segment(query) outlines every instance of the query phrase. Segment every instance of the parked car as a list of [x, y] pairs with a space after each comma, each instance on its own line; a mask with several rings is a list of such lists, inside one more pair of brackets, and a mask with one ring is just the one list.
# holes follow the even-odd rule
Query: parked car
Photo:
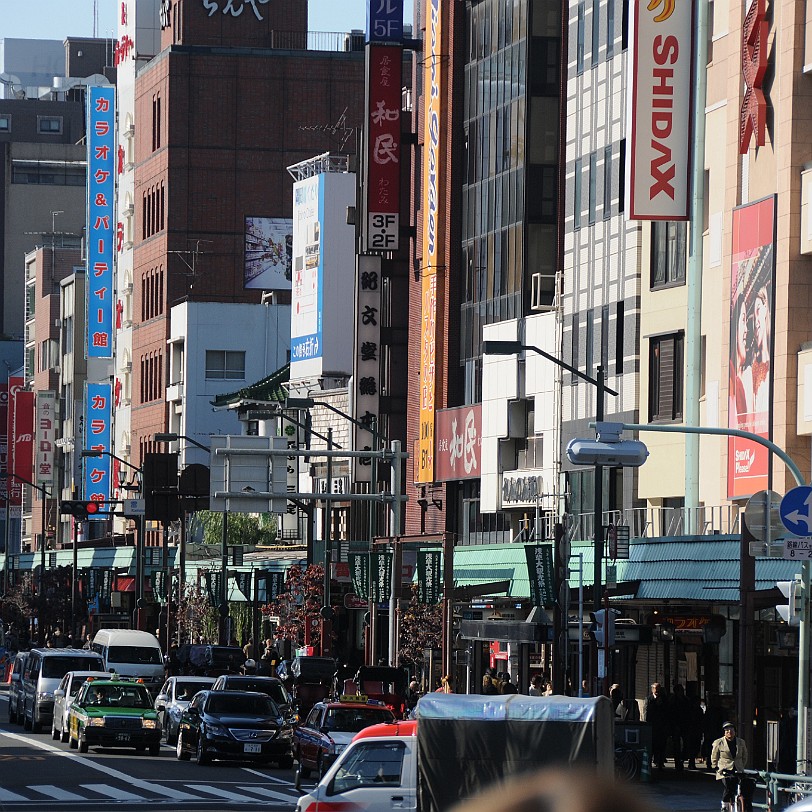
[[54, 692], [54, 706], [52, 726], [52, 739], [60, 740], [64, 743], [68, 741], [69, 731], [69, 711], [79, 689], [88, 678], [108, 679], [110, 675], [103, 671], [69, 671], [62, 679], [58, 687]]
[[292, 725], [298, 724], [299, 718], [294, 708], [294, 703], [280, 679], [272, 677], [235, 675], [231, 674], [218, 677], [211, 689], [216, 690], [234, 690], [260, 692], [269, 695], [280, 709], [287, 722]]
[[8, 705], [9, 723], [15, 723], [22, 724], [23, 720], [22, 708], [23, 706], [22, 699], [23, 689], [22, 678], [27, 658], [29, 653], [24, 651], [16, 653], [10, 677], [10, 684], [8, 698]]
[[100, 680], [91, 679], [83, 683], [69, 711], [69, 743], [71, 748], [77, 748], [85, 754], [90, 746], [109, 747], [133, 747], [138, 751], [149, 750], [150, 756], [159, 756], [161, 731], [151, 696], [145, 685], [135, 680], [112, 679]]
[[163, 655], [157, 638], [147, 631], [119, 629], [101, 629], [95, 634], [91, 646], [93, 651], [98, 653], [104, 659], [104, 669], [114, 673], [119, 677], [140, 679], [154, 695], [163, 683], [165, 676]]
[[195, 677], [175, 676], [168, 679], [162, 687], [155, 701], [155, 709], [158, 714], [161, 729], [168, 744], [176, 744], [179, 725], [182, 714], [196, 694], [200, 691], [212, 688], [215, 681], [213, 677]]
[[178, 651], [178, 663], [183, 675], [192, 676], [204, 676], [217, 677], [224, 674], [233, 674], [240, 673], [246, 660], [243, 650], [238, 647], [213, 645], [183, 645]]
[[211, 690], [198, 693], [184, 712], [181, 719], [176, 751], [178, 760], [187, 760], [194, 754], [199, 765], [209, 764], [212, 759], [276, 762], [280, 768], [287, 769], [293, 766], [292, 745], [292, 727], [286, 723], [278, 707], [268, 695], [256, 692], [216, 691]]
[[298, 762], [297, 785], [300, 778], [307, 778], [314, 769], [320, 778], [350, 742], [354, 735], [370, 725], [395, 722], [395, 715], [380, 702], [344, 701], [340, 702], [320, 702], [315, 705], [306, 719], [294, 732], [294, 756]]
[[22, 721], [25, 728], [37, 733], [41, 731], [44, 725], [52, 726], [54, 709], [54, 693], [66, 673], [75, 670], [105, 670], [103, 660], [97, 653], [81, 649], [59, 648], [39, 648], [31, 650], [27, 659], [23, 677]]

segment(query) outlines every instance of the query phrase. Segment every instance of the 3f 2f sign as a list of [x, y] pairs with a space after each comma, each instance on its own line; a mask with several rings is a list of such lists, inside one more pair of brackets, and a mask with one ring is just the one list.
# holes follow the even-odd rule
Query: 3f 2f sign
[[631, 148], [628, 165], [630, 199], [627, 206], [630, 219], [651, 220], [688, 220], [692, 95], [692, 70], [694, 1], [686, 0], [633, 0], [633, 30], [629, 85], [631, 94], [630, 115]]

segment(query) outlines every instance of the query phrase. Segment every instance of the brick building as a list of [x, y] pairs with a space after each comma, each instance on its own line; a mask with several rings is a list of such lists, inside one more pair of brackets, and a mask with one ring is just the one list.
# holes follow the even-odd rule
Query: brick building
[[[360, 126], [363, 117], [364, 63], [362, 51], [308, 51], [307, 4], [302, 0], [286, 0], [234, 17], [216, 10], [209, 15], [203, 5], [174, 3], [170, 14], [161, 19], [161, 52], [137, 74], [135, 97], [135, 156], [131, 442], [135, 464], [156, 447], [151, 436], [168, 428], [166, 341], [170, 338], [170, 307], [183, 300], [260, 303], [261, 291], [244, 288], [245, 217], [292, 217], [292, 181], [285, 167], [337, 147], [333, 125], [345, 114], [347, 128]], [[354, 140], [347, 140], [346, 149], [355, 149]]]

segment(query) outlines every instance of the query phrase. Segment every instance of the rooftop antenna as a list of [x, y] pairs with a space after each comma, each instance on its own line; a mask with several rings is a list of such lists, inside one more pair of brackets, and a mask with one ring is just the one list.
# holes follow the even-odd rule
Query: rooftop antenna
[[321, 124], [298, 126], [299, 131], [320, 132], [326, 133], [330, 139], [337, 143], [339, 152], [343, 151], [344, 147], [351, 136], [354, 132], [354, 128], [347, 125], [347, 108], [346, 106], [336, 122], [337, 123], [325, 125]]

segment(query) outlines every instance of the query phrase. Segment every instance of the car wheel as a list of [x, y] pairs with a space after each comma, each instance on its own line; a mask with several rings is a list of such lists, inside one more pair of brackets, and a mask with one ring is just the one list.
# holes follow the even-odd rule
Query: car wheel
[[160, 756], [160, 742], [150, 745], [148, 752], [150, 756], [154, 758]]
[[27, 715], [28, 714], [24, 714], [23, 719], [23, 726], [24, 730], [31, 730], [32, 728], [32, 723], [29, 719]]
[[177, 738], [176, 751], [176, 756], [178, 760], [190, 760], [190, 754], [183, 749], [182, 733], [180, 731]]
[[42, 724], [40, 721], [33, 719], [33, 710], [32, 712], [32, 718], [31, 729], [33, 733], [38, 734], [42, 732]]
[[165, 728], [164, 733], [167, 744], [171, 745], [176, 743], [177, 739], [177, 735], [173, 734], [171, 724], [168, 720], [165, 724]]
[[88, 753], [88, 745], [87, 741], [82, 738], [80, 738], [78, 742], [78, 749], [80, 753]]
[[76, 749], [78, 745], [78, 741], [75, 739], [69, 734], [69, 748], [72, 749]]
[[298, 772], [302, 778], [309, 778], [311, 774], [311, 769], [303, 766], [302, 757], [300, 752], [297, 757], [298, 763]]
[[65, 743], [69, 741], [69, 731], [64, 729], [63, 728], [60, 732], [60, 742]]
[[211, 758], [208, 754], [205, 749], [203, 732], [201, 730], [198, 737], [198, 741], [196, 755], [196, 763], [201, 766], [209, 765]]
[[289, 769], [293, 767], [294, 761], [293, 757], [290, 753], [286, 755], [281, 757], [277, 762], [279, 769]]
[[17, 720], [17, 716], [16, 711], [13, 711], [9, 702], [8, 720], [10, 724], [16, 724]]

